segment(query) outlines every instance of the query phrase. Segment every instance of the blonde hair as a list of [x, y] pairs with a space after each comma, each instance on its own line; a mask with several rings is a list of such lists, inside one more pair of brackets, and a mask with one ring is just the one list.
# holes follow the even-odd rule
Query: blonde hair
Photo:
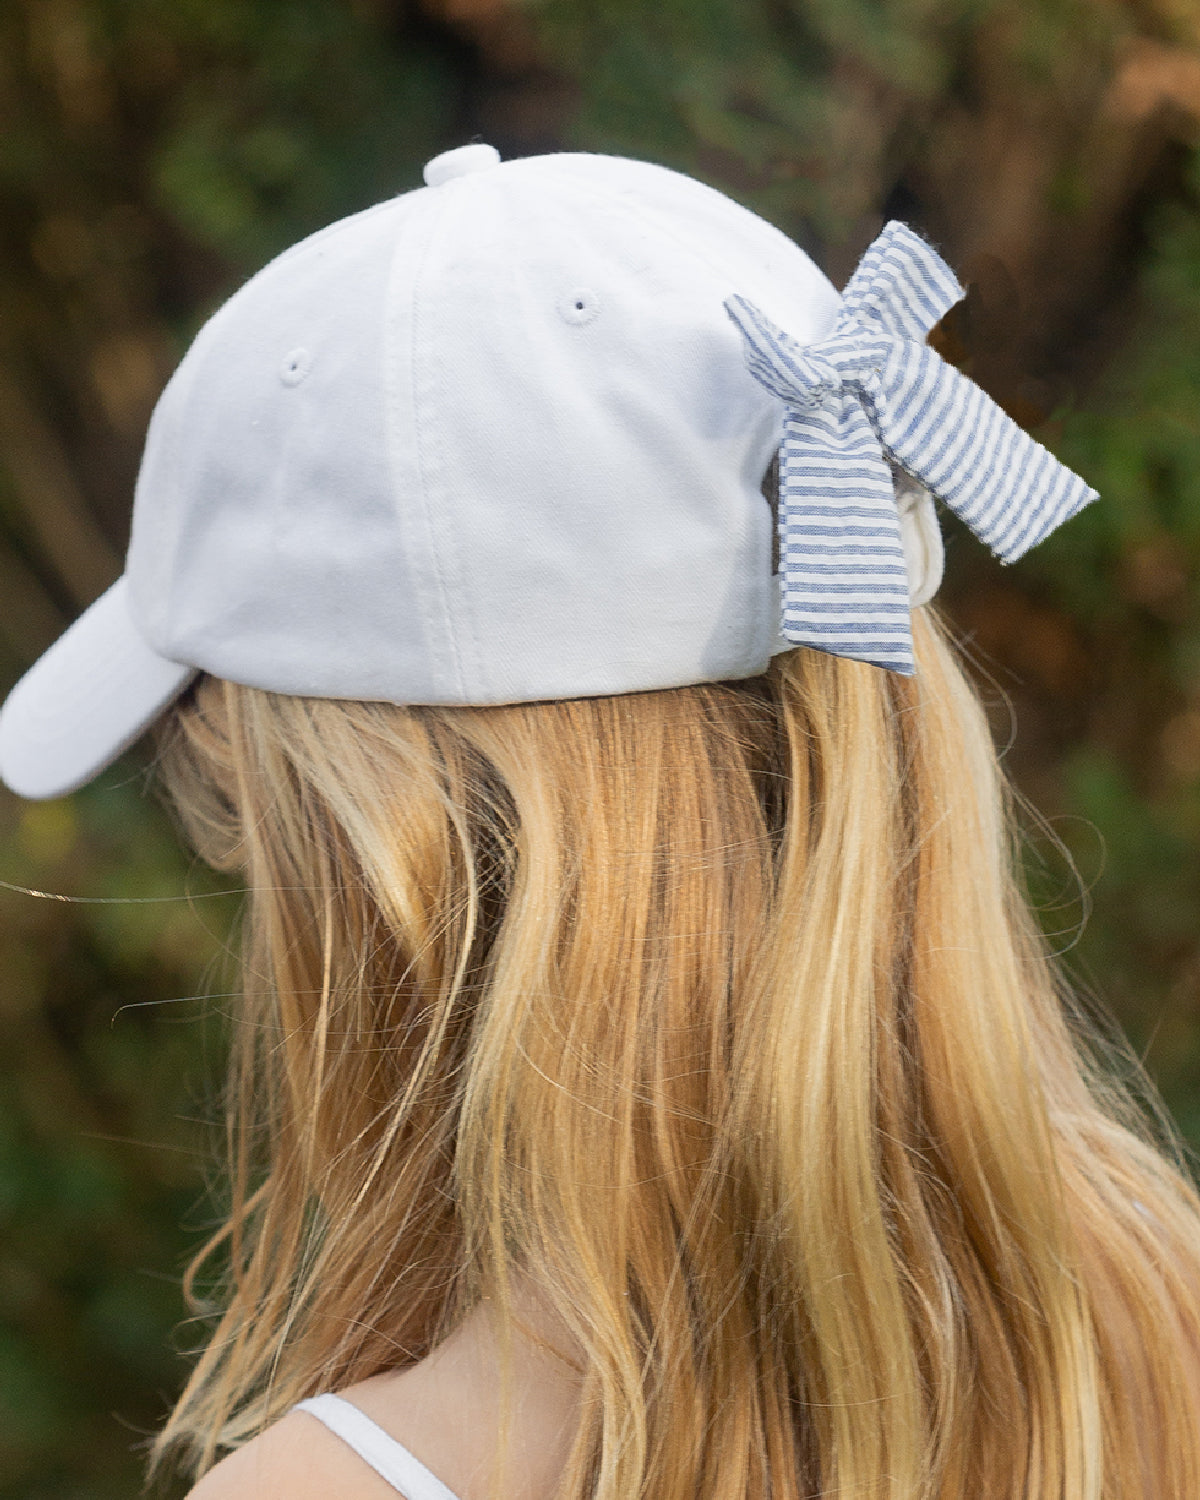
[[860, 1500], [1079, 1500], [1200, 1495], [1200, 1203], [1178, 1155], [1156, 1138], [1062, 994], [1015, 883], [1012, 823], [984, 715], [933, 619], [917, 611], [915, 680], [803, 649], [778, 658], [765, 678], [617, 697], [489, 708], [426, 708], [288, 698], [204, 678], [168, 723], [161, 768], [189, 834], [206, 860], [246, 876], [245, 1011], [237, 1024], [229, 1113], [233, 1195], [227, 1221], [191, 1270], [219, 1251], [228, 1267], [216, 1328], [155, 1450], [185, 1449], [198, 1471], [308, 1395], [420, 1359], [486, 1295], [509, 1330], [511, 1274], [529, 1274], [584, 1350], [582, 1420], [559, 1495], [598, 1500]]

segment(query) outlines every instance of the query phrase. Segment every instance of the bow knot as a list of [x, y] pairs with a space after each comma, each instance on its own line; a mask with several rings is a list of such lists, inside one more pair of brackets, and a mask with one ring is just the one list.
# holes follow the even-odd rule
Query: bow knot
[[[888, 353], [888, 343], [863, 325], [853, 314], [842, 313], [835, 333], [822, 342], [805, 347], [793, 345], [786, 363], [764, 351], [763, 343], [747, 338], [747, 363], [759, 382], [790, 406], [808, 409], [820, 407], [850, 384], [864, 385], [881, 372]], [[735, 296], [726, 305], [745, 334], [744, 322], [766, 328], [767, 320], [751, 302]]]
[[790, 640], [911, 675], [914, 671], [908, 583], [892, 471], [899, 468], [944, 502], [1004, 561], [1013, 561], [1095, 497], [1096, 493], [1018, 427], [978, 386], [946, 363], [924, 342], [927, 332], [964, 293], [951, 270], [929, 245], [905, 225], [892, 221], [869, 248], [846, 288], [834, 333], [816, 344], [801, 346], [744, 297], [733, 296], [724, 305], [743, 336], [749, 371], [786, 406], [779, 466], [781, 555], [784, 573], [784, 635]]

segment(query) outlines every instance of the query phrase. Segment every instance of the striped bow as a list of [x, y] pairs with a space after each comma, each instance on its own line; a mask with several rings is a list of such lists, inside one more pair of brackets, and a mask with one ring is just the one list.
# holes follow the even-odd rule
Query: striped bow
[[779, 466], [781, 552], [784, 575], [784, 636], [794, 642], [910, 675], [914, 672], [909, 590], [890, 463], [907, 472], [947, 505], [1004, 561], [1013, 561], [1097, 495], [1011, 420], [976, 384], [943, 361], [924, 341], [929, 330], [965, 293], [935, 250], [906, 226], [893, 220], [870, 246], [846, 288], [834, 333], [821, 343], [802, 347], [745, 298], [733, 295], [724, 306], [745, 339], [748, 368], [786, 407]]

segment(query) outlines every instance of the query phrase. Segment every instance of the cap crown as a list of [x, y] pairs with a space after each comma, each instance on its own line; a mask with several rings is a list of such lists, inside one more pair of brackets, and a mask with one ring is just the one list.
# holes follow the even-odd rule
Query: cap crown
[[723, 309], [732, 293], [750, 297], [803, 342], [826, 336], [838, 314], [838, 294], [808, 258], [779, 231], [715, 191], [660, 166], [570, 153], [493, 165], [471, 147], [474, 167], [342, 221], [296, 245], [248, 282], [203, 329], [158, 403], [139, 479], [127, 572], [134, 620], [155, 652], [240, 682], [288, 693], [429, 703], [487, 703], [609, 693], [754, 674], [778, 647], [779, 601], [771, 570], [772, 520], [759, 485], [780, 438], [780, 405], [748, 373], [742, 341]]

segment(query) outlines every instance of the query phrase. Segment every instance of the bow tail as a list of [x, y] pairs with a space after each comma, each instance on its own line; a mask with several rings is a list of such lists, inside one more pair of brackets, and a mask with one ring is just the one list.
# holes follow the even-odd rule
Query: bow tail
[[783, 635], [791, 641], [909, 675], [914, 673], [908, 581], [891, 472], [881, 453], [879, 441], [856, 394], [843, 387], [817, 408], [787, 407], [780, 456], [780, 534], [784, 587]]
[[881, 373], [875, 399], [875, 412], [884, 446], [900, 465], [935, 494], [1004, 562], [1013, 562], [1098, 495], [1016, 424], [981, 388], [947, 363], [927, 344], [895, 344]]

